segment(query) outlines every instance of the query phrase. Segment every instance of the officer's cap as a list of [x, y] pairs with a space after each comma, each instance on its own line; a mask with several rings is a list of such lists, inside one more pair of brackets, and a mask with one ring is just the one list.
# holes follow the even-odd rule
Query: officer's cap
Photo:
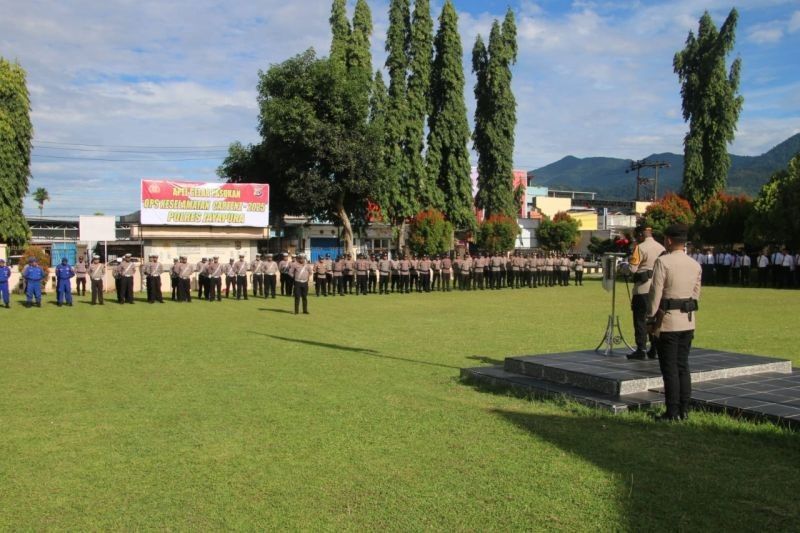
[[219, 259], [219, 256], [213, 256], [213, 259]]
[[268, 253], [267, 255], [266, 253], [266, 258], [271, 258], [274, 256], [270, 253]]
[[64, 257], [65, 258], [62, 258], [61, 262], [62, 264], [66, 264], [68, 263], [68, 259]]
[[688, 238], [688, 226], [685, 224], [676, 223], [669, 226], [664, 230], [664, 235], [674, 241], [679, 242], [685, 242]]
[[234, 262], [234, 258], [230, 258], [229, 260], [230, 262]]
[[174, 262], [178, 262], [179, 260], [178, 258], [174, 258], [173, 260]]
[[131, 253], [127, 253], [123, 255], [125, 256], [123, 257], [132, 257]]
[[207, 261], [208, 259], [207, 257], [203, 257], [202, 260], [203, 261]]
[[243, 254], [239, 254], [240, 259], [241, 258], [245, 257], [245, 255]]
[[28, 263], [32, 263], [36, 262], [36, 258], [35, 257], [31, 257], [28, 259]]
[[0, 259], [0, 263], [5, 263], [5, 259], [1, 258]]

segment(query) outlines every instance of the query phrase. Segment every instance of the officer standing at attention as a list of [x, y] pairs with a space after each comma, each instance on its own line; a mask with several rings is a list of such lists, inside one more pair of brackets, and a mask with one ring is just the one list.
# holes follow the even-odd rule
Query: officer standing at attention
[[356, 274], [356, 295], [367, 295], [368, 289], [368, 282], [369, 262], [363, 253], [357, 255], [357, 259], [354, 265], [354, 267]]
[[389, 294], [389, 281], [392, 268], [392, 261], [388, 260], [388, 256], [385, 252], [378, 263], [379, 275], [379, 294]]
[[154, 254], [150, 256], [150, 260], [143, 268], [143, 273], [146, 277], [146, 286], [148, 303], [155, 303], [156, 300], [163, 304], [163, 299], [161, 287], [161, 275], [163, 271], [163, 267], [158, 261], [158, 256]]
[[682, 224], [674, 224], [665, 229], [666, 246], [669, 253], [658, 258], [655, 262], [648, 298], [647, 317], [656, 338], [660, 366], [664, 383], [664, 391], [667, 410], [659, 419], [665, 421], [684, 420], [688, 418], [689, 404], [691, 393], [691, 379], [688, 358], [696, 326], [695, 318], [701, 289], [702, 269], [697, 263], [687, 256], [684, 250], [689, 227]]
[[134, 303], [133, 291], [133, 280], [137, 266], [131, 260], [131, 254], [128, 253], [124, 255], [122, 262], [118, 265], [117, 270], [120, 282], [119, 304], [127, 303], [132, 304]]
[[254, 297], [259, 296], [263, 296], [264, 292], [264, 280], [263, 263], [261, 260], [261, 255], [257, 254], [255, 259], [251, 265], [252, 279], [253, 291]]
[[2, 298], [5, 308], [10, 308], [9, 285], [9, 281], [11, 274], [11, 269], [6, 264], [5, 259], [0, 258], [0, 295]]
[[85, 296], [86, 286], [86, 280], [88, 269], [83, 257], [84, 256], [80, 256], [77, 263], [74, 268], [76, 280], [76, 295], [81, 295]]
[[209, 282], [209, 291], [206, 300], [213, 302], [216, 298], [216, 301], [221, 301], [221, 286], [222, 288], [221, 278], [223, 273], [224, 265], [219, 263], [219, 256], [214, 256], [212, 261], [207, 265], [206, 272]]
[[266, 298], [270, 297], [274, 299], [276, 295], [277, 278], [279, 271], [278, 264], [273, 259], [272, 254], [267, 254], [263, 267], [264, 277], [264, 297]]
[[578, 285], [582, 286], [583, 273], [584, 267], [584, 260], [582, 256], [578, 256], [575, 260], [574, 264], [575, 274], [575, 285], [578, 286]]
[[186, 302], [191, 303], [191, 289], [190, 285], [191, 281], [191, 276], [194, 271], [193, 265], [189, 264], [186, 256], [180, 256], [180, 260], [178, 270], [179, 275], [178, 298], [178, 302]]
[[246, 301], [248, 299], [247, 288], [247, 277], [248, 265], [244, 258], [245, 258], [244, 254], [239, 254], [239, 260], [233, 266], [233, 271], [236, 277], [236, 299], [240, 300], [243, 296]]
[[197, 263], [195, 270], [198, 274], [197, 281], [198, 279], [198, 299], [203, 299], [204, 293], [207, 297], [209, 290], [208, 278], [206, 274], [206, 270], [208, 259], [204, 256], [199, 263]]
[[297, 255], [296, 260], [290, 267], [289, 274], [293, 281], [294, 307], [294, 313], [299, 314], [300, 301], [302, 300], [303, 314], [309, 314], [307, 305], [308, 287], [309, 280], [312, 275], [312, 267], [305, 262], [305, 255], [301, 253]]
[[427, 293], [431, 291], [430, 282], [430, 278], [431, 262], [428, 255], [426, 253], [419, 262], [418, 265], [419, 280], [423, 291]]
[[103, 305], [103, 298], [105, 270], [105, 265], [101, 263], [99, 255], [94, 255], [88, 270], [91, 286], [91, 304], [94, 305], [99, 301], [99, 305]]
[[179, 259], [174, 257], [172, 267], [170, 271], [171, 297], [172, 301], [177, 301], [178, 288], [179, 282], [179, 275], [178, 271], [179, 267]]
[[41, 307], [41, 282], [45, 277], [45, 271], [39, 266], [35, 257], [31, 257], [28, 261], [28, 265], [23, 269], [22, 276], [26, 283], [26, 307], [30, 308], [34, 299], [37, 307]]
[[225, 267], [224, 271], [226, 283], [226, 298], [230, 297], [232, 291], [235, 296], [236, 286], [236, 276], [233, 267], [234, 263], [234, 259], [230, 257], [229, 262]]
[[650, 291], [654, 265], [658, 257], [665, 252], [665, 248], [652, 237], [652, 228], [640, 226], [634, 230], [637, 242], [629, 262], [629, 269], [633, 277], [634, 285], [631, 303], [636, 346], [636, 350], [627, 356], [630, 359], [656, 358], [656, 352], [652, 337], [649, 353], [647, 350], [648, 330], [646, 322], [647, 314], [647, 296]]
[[64, 302], [69, 306], [72, 306], [71, 286], [70, 279], [75, 276], [74, 270], [68, 263], [67, 258], [62, 258], [61, 264], [56, 267], [57, 291], [57, 304], [60, 308]]
[[327, 297], [327, 271], [323, 256], [319, 255], [318, 261], [314, 266], [315, 292], [317, 297], [319, 297], [321, 293], [325, 297]]

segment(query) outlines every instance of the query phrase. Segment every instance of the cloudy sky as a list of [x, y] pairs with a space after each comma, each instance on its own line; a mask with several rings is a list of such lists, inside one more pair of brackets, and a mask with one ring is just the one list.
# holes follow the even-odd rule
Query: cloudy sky
[[[258, 142], [256, 88], [258, 71], [311, 47], [326, 55], [330, 38], [328, 23], [330, 0], [262, 0], [258, 1], [182, 0], [0, 0], [0, 56], [20, 62], [27, 72], [35, 132], [31, 190], [45, 186], [53, 200], [45, 205], [45, 215], [122, 214], [137, 210], [140, 178], [180, 178], [212, 181], [230, 141]], [[740, 12], [734, 56], [743, 58], [741, 91], [746, 101], [732, 153], [756, 156], [800, 130], [800, 3], [796, 0], [740, 0], [741, 6], [716, 0], [590, 1], [456, 0], [466, 67], [476, 34], [487, 35], [493, 18], [501, 18], [509, 4], [516, 11], [519, 35], [519, 60], [513, 72], [518, 108], [515, 167], [532, 170], [568, 155], [637, 158], [664, 151], [679, 152], [686, 127], [681, 118], [679, 88], [671, 60], [706, 9], [720, 26], [734, 5]], [[383, 65], [388, 0], [369, 0], [376, 28], [372, 41], [374, 66]], [[468, 76], [466, 92], [470, 116], [474, 108], [472, 94], [473, 76]], [[442, 0], [433, 0], [433, 16], [438, 18]], [[32, 200], [26, 201], [26, 213], [38, 213]]]

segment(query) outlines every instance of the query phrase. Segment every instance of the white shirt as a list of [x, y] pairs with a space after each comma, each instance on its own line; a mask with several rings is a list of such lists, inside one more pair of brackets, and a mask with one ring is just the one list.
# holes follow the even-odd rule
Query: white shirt
[[741, 257], [742, 265], [742, 266], [746, 268], [750, 268], [751, 266], [751, 259], [749, 255], [745, 255]]
[[770, 265], [769, 264], [769, 259], [763, 254], [758, 257], [757, 264], [758, 268], [765, 268]]

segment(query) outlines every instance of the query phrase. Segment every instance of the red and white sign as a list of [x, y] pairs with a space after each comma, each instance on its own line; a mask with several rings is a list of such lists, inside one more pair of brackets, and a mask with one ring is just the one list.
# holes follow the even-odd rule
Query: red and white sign
[[242, 226], [251, 227], [267, 227], [269, 216], [269, 184], [239, 184], [154, 180], [141, 180], [141, 224], [146, 225]]

